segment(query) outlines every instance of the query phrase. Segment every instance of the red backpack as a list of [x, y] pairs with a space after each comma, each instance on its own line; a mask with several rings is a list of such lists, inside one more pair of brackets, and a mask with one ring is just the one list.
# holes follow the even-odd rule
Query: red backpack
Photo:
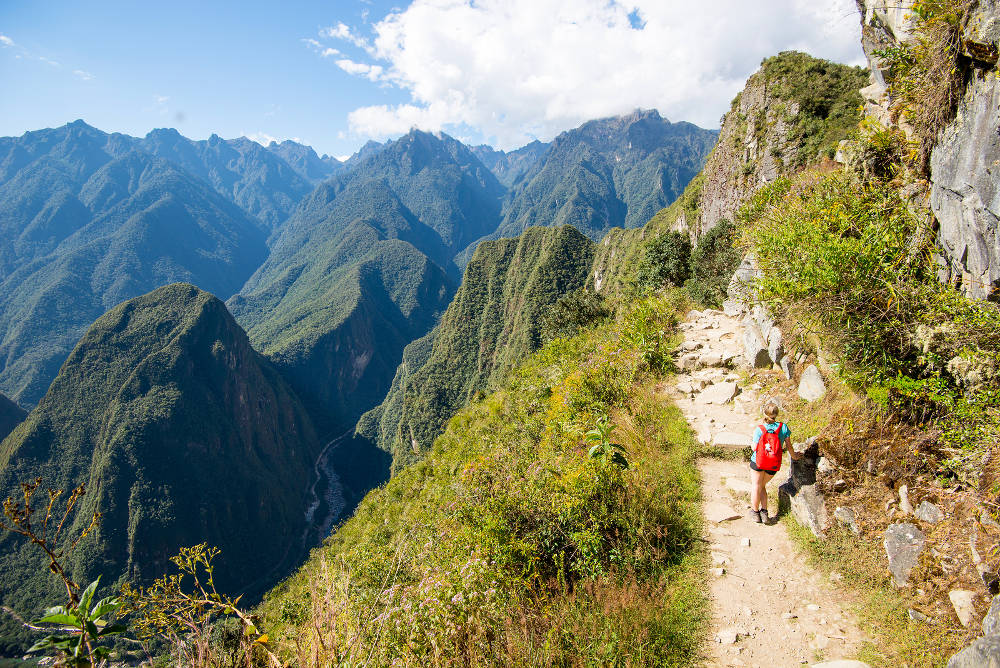
[[775, 432], [771, 433], [767, 429], [763, 424], [759, 426], [762, 432], [762, 435], [756, 445], [756, 453], [755, 462], [758, 469], [765, 470], [776, 470], [780, 469], [782, 458], [782, 451], [780, 435], [783, 428], [783, 424], [778, 422], [778, 426]]

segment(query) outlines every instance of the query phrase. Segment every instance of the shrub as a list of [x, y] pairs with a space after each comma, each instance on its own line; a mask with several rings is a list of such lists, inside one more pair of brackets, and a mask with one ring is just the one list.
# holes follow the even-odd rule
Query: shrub
[[953, 119], [965, 87], [965, 68], [960, 60], [962, 28], [970, 8], [975, 4], [975, 0], [917, 0], [912, 6], [912, 14], [917, 23], [913, 40], [904, 45], [876, 52], [883, 68], [887, 69], [890, 96], [893, 101], [893, 111], [904, 118], [913, 128], [918, 144], [914, 159], [915, 166], [924, 174], [929, 174], [930, 156], [940, 131]]
[[741, 244], [756, 256], [761, 275], [754, 284], [758, 294], [777, 313], [788, 315], [806, 333], [818, 334], [825, 348], [837, 354], [845, 378], [911, 423], [934, 425], [950, 445], [973, 450], [994, 440], [1000, 429], [1000, 399], [995, 388], [1000, 368], [1000, 312], [994, 303], [972, 301], [937, 280], [931, 257], [931, 236], [911, 214], [894, 186], [878, 178], [860, 182], [843, 173], [811, 173], [792, 179], [783, 179], [759, 192], [740, 213]]
[[543, 317], [540, 330], [542, 342], [547, 342], [559, 337], [570, 337], [575, 335], [583, 328], [595, 325], [609, 317], [611, 312], [603, 295], [586, 289], [581, 289], [570, 293], [560, 298]]
[[645, 244], [642, 259], [637, 270], [636, 280], [639, 285], [657, 289], [669, 286], [682, 286], [689, 274], [689, 260], [691, 252], [691, 243], [687, 235], [674, 231], [670, 231], [654, 237]]
[[690, 277], [685, 283], [685, 287], [695, 301], [707, 307], [719, 308], [726, 297], [729, 282], [743, 257], [738, 245], [734, 226], [729, 220], [723, 219], [703, 236], [692, 251], [690, 259]]

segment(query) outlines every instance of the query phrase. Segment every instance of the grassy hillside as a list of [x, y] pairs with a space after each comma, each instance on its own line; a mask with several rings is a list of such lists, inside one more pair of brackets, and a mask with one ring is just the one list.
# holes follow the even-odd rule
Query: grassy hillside
[[[558, 228], [532, 228], [516, 239], [503, 239], [481, 243], [467, 268], [463, 282], [433, 334], [433, 343], [425, 339], [411, 347], [383, 405], [361, 418], [357, 433], [392, 454], [396, 469], [422, 455], [441, 431], [449, 418], [477, 393], [495, 386], [522, 357], [540, 347], [542, 318], [560, 297], [585, 285], [595, 244], [569, 226]], [[417, 365], [426, 353], [426, 363]]]
[[[66, 565], [76, 580], [87, 583], [100, 573], [108, 584], [123, 580], [147, 580], [160, 576], [179, 547], [208, 540], [224, 549], [225, 574], [217, 579], [223, 590], [260, 592], [301, 558], [307, 488], [320, 445], [306, 411], [288, 385], [258, 353], [218, 299], [187, 284], [174, 284], [121, 304], [97, 320], [77, 345], [39, 406], [0, 445], [0, 489], [4, 495], [16, 494], [17, 484], [41, 476], [47, 486], [68, 490], [84, 483], [89, 490], [71, 533], [76, 536], [97, 509], [104, 515], [97, 530], [86, 537]], [[56, 578], [47, 572], [36, 548], [7, 533], [0, 540], [0, 601], [28, 615], [60, 598]], [[22, 638], [9, 617], [3, 617], [2, 650], [7, 653]]]
[[[422, 461], [401, 469], [384, 487], [370, 493], [354, 514], [294, 576], [270, 593], [258, 610], [275, 648], [296, 666], [317, 665], [343, 661], [401, 665], [688, 665], [696, 659], [706, 612], [699, 568], [697, 482], [692, 461], [695, 443], [680, 413], [655, 395], [654, 383], [665, 365], [677, 312], [686, 302], [674, 298], [649, 298], [626, 307], [613, 321], [569, 339], [557, 339], [526, 360], [499, 391], [459, 411]], [[623, 468], [606, 456], [589, 456], [584, 433], [608, 419], [613, 440], [623, 443], [629, 467]]]

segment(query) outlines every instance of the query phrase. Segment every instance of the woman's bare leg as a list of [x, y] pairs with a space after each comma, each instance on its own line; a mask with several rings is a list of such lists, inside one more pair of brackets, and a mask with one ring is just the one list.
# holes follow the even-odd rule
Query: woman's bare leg
[[773, 474], [769, 474], [762, 472], [755, 472], [759, 477], [759, 488], [757, 489], [758, 509], [767, 511], [767, 500], [766, 484], [774, 477]]
[[[758, 511], [761, 507], [761, 492], [764, 488], [765, 483], [763, 479], [766, 474], [760, 471], [751, 470], [751, 511]], [[766, 505], [766, 495], [764, 498]]]

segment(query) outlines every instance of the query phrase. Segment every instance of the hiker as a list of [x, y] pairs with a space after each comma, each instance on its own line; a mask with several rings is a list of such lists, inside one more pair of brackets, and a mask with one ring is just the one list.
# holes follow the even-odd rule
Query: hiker
[[777, 421], [779, 410], [777, 403], [771, 400], [763, 404], [762, 411], [766, 421], [755, 428], [752, 443], [752, 452], [749, 464], [751, 472], [751, 504], [748, 518], [757, 523], [770, 524], [770, 519], [768, 514], [766, 484], [771, 480], [781, 467], [783, 446], [787, 449], [792, 459], [798, 459], [802, 456], [787, 445], [791, 432], [788, 425]]

